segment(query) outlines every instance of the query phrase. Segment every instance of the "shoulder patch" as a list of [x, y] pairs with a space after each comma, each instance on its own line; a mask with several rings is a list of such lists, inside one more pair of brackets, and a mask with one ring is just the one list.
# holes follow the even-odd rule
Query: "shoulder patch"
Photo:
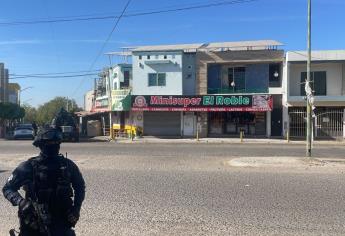
[[10, 174], [12, 175], [8, 177], [7, 182], [8, 182], [12, 181], [13, 177], [13, 174]]

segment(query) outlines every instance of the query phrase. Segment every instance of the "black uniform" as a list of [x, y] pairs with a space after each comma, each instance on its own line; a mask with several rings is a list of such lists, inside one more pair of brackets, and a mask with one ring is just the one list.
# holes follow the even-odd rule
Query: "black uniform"
[[[20, 231], [20, 235], [25, 236], [41, 236], [45, 235], [60, 236], [69, 236], [75, 235], [72, 229], [75, 225], [79, 218], [79, 214], [85, 195], [85, 183], [81, 173], [74, 162], [58, 154], [60, 142], [60, 137], [54, 137], [56, 129], [49, 129], [49, 132], [53, 132], [53, 136], [42, 140], [40, 133], [34, 143], [41, 149], [41, 154], [22, 163], [15, 169], [3, 188], [3, 195], [15, 206], [19, 206]], [[45, 228], [43, 229], [37, 222], [37, 209], [38, 205], [42, 209]], [[22, 186], [25, 192], [25, 198], [22, 197], [18, 191]], [[46, 129], [41, 132], [47, 132]]]

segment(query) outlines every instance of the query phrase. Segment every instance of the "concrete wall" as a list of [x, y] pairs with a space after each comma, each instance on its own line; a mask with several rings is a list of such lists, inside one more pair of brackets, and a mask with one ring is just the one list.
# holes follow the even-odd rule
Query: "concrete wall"
[[[312, 63], [311, 70], [314, 71], [326, 71], [327, 91], [327, 96], [338, 96], [343, 95], [343, 63]], [[289, 96], [301, 96], [300, 90], [301, 78], [301, 73], [306, 71], [306, 64], [290, 64], [289, 69], [288, 88], [289, 86]]]
[[91, 111], [93, 105], [94, 97], [94, 90], [91, 90], [87, 92], [84, 96], [84, 111]]
[[[182, 52], [134, 52], [133, 55], [133, 95], [183, 95], [182, 60]], [[148, 86], [148, 73], [166, 73], [166, 86]], [[163, 64], [158, 63], [156, 64], [147, 64], [144, 62], [154, 63], [154, 61], [160, 61], [162, 60], [166, 60], [170, 62]], [[139, 55], [142, 55], [142, 60], [139, 59]], [[147, 55], [150, 55], [150, 59], [147, 59]], [[167, 55], [167, 59], [164, 59], [164, 55]]]
[[195, 62], [196, 54], [194, 53], [184, 53], [182, 59], [182, 67], [183, 87], [183, 95], [195, 95], [196, 87], [196, 75], [195, 71], [196, 65], [196, 60]]
[[[129, 87], [133, 86], [132, 85], [132, 65], [128, 64], [119, 64], [112, 68], [111, 73], [111, 89], [113, 90], [117, 90], [121, 89], [120, 83], [123, 82], [124, 82], [124, 72], [129, 70], [130, 74]], [[116, 84], [116, 88], [115, 86]]]

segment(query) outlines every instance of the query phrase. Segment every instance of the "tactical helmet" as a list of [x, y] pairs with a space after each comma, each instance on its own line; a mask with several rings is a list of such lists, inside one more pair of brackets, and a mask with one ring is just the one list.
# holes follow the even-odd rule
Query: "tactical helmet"
[[61, 129], [49, 127], [50, 128], [46, 128], [40, 129], [33, 143], [34, 146], [39, 147], [40, 145], [49, 144], [61, 144], [63, 138]]

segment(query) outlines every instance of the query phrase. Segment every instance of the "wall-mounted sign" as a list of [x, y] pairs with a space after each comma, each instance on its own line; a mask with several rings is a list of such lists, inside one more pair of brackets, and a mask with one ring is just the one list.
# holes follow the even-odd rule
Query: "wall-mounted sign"
[[130, 94], [130, 90], [113, 90], [112, 93], [112, 111], [128, 111], [130, 110], [131, 100]]
[[147, 95], [143, 96], [132, 96], [131, 101], [133, 111], [272, 111], [273, 100], [271, 95], [214, 95], [192, 96], [181, 96], [177, 95], [167, 96], [154, 95], [150, 96]]
[[100, 99], [96, 99], [95, 102], [94, 106], [92, 110], [94, 112], [108, 112], [109, 110], [108, 102], [108, 98], [104, 98]]

